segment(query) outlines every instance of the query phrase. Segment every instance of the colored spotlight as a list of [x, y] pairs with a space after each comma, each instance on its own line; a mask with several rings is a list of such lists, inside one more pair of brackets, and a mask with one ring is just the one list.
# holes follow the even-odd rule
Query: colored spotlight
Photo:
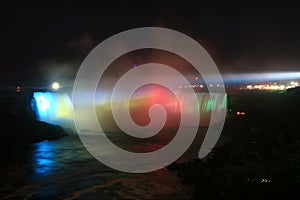
[[52, 87], [54, 90], [58, 90], [60, 88], [60, 84], [58, 82], [54, 82], [52, 85]]

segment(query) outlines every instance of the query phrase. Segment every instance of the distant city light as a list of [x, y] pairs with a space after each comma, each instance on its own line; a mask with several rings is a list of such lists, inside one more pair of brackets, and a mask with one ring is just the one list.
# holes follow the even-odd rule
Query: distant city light
[[262, 180], [261, 178], [261, 183], [271, 183], [271, 180], [264, 178]]
[[245, 85], [240, 87], [240, 90], [276, 90], [285, 90], [290, 88], [294, 88], [299, 86], [299, 83], [296, 81], [280, 81], [278, 82], [268, 82], [252, 85]]
[[60, 84], [58, 82], [54, 82], [52, 85], [52, 87], [54, 90], [58, 90], [60, 88]]

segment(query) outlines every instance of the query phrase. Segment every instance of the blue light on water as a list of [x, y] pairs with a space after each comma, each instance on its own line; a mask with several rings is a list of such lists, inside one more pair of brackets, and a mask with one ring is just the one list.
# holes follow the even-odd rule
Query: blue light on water
[[37, 143], [36, 146], [37, 147], [36, 151], [34, 155], [35, 162], [34, 169], [37, 174], [36, 175], [42, 176], [50, 175], [53, 173], [56, 163], [55, 164], [56, 156], [54, 150], [55, 147], [53, 146], [51, 142], [47, 141], [42, 141], [44, 142]]

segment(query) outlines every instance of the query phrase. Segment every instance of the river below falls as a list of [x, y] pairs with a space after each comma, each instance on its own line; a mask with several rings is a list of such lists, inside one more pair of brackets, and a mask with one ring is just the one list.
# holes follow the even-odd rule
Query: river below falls
[[[181, 182], [175, 171], [170, 171], [167, 167], [153, 172], [145, 173], [127, 173], [118, 171], [105, 166], [93, 157], [88, 152], [77, 135], [70, 135], [56, 140], [48, 140], [33, 144], [27, 145], [16, 153], [12, 154], [9, 160], [2, 164], [1, 171], [1, 192], [0, 199], [102, 199], [190, 199], [194, 188]], [[204, 135], [205, 129], [199, 131], [195, 141], [192, 146], [185, 155], [180, 158], [177, 162], [185, 162], [196, 158]], [[132, 148], [140, 148], [144, 145], [137, 146]]]

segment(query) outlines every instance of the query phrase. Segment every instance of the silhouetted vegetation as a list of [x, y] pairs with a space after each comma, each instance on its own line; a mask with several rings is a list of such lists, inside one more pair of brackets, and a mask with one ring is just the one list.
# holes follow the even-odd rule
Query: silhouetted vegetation
[[53, 125], [43, 122], [36, 120], [35, 116], [31, 111], [29, 105], [30, 105], [26, 100], [26, 95], [22, 94], [17, 94], [20, 96], [15, 96], [12, 98], [6, 98], [10, 95], [6, 95], [4, 99], [3, 96], [0, 100], [0, 129], [1, 127], [0, 136], [0, 156], [2, 160], [7, 161], [11, 160], [15, 161], [18, 159], [22, 160], [26, 150], [28, 150], [28, 144], [38, 142], [45, 140], [57, 139], [68, 134], [59, 126]]

